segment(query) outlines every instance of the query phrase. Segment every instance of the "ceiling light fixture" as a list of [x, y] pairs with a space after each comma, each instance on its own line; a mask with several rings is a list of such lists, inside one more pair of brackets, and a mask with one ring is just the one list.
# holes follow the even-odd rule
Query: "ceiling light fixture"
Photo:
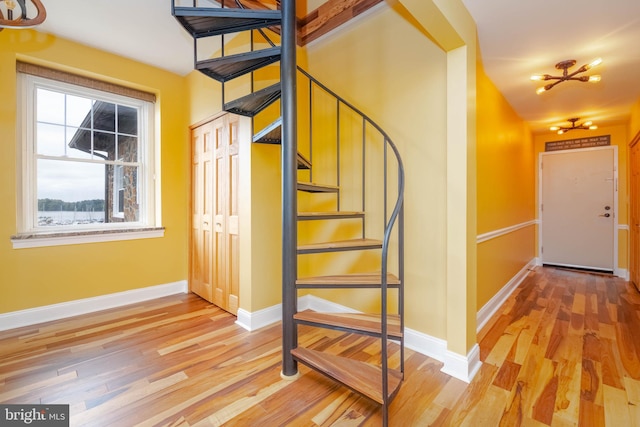
[[571, 118], [567, 120], [572, 123], [570, 127], [554, 126], [550, 127], [550, 131], [556, 131], [560, 135], [569, 131], [577, 129], [588, 129], [593, 130], [598, 128], [592, 121], [588, 121], [576, 126], [576, 122], [580, 119], [578, 118]]
[[536, 93], [540, 94], [551, 89], [556, 85], [564, 81], [573, 80], [584, 82], [597, 82], [601, 80], [600, 75], [584, 76], [577, 76], [577, 74], [585, 72], [593, 67], [598, 65], [603, 61], [600, 57], [590, 63], [582, 66], [577, 70], [571, 73], [567, 70], [576, 64], [576, 60], [573, 59], [560, 62], [555, 65], [555, 68], [559, 70], [563, 70], [563, 76], [552, 76], [548, 74], [537, 74], [531, 76], [531, 80], [538, 81], [557, 80], [554, 82], [548, 84], [537, 89]]
[[[40, 0], [30, 0], [36, 8], [37, 13], [35, 17], [31, 18], [27, 18], [27, 5], [26, 0], [3, 0], [0, 4], [4, 3], [6, 10], [6, 19], [0, 8], [0, 31], [4, 28], [22, 29], [35, 27], [43, 22], [46, 18], [46, 10]], [[18, 5], [20, 10], [16, 11], [16, 6]]]

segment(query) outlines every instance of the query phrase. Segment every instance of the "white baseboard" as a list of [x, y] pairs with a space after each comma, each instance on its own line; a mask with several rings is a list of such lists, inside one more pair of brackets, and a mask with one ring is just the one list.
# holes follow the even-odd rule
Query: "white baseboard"
[[476, 343], [466, 357], [456, 353], [447, 350], [444, 361], [444, 365], [441, 371], [446, 374], [452, 376], [469, 384], [480, 368], [482, 364], [479, 357], [480, 356], [479, 345]]
[[530, 269], [532, 269], [537, 263], [537, 259], [532, 259], [501, 289], [477, 312], [477, 333], [481, 330], [495, 313], [496, 313], [508, 298], [522, 282], [526, 277]]
[[177, 282], [131, 290], [127, 291], [67, 302], [12, 312], [0, 314], [0, 331], [56, 320], [136, 303], [176, 294], [189, 292], [187, 280]]
[[301, 298], [304, 298], [303, 305], [299, 305], [299, 310], [305, 309], [309, 309], [315, 311], [321, 312], [336, 313], [357, 313], [358, 311], [346, 306], [335, 303], [312, 295], [307, 295]]
[[625, 269], [618, 268], [614, 270], [614, 274], [618, 277], [619, 277], [627, 281], [629, 281], [629, 271], [626, 269]]
[[410, 349], [427, 356], [444, 363], [447, 350], [447, 341], [439, 338], [434, 337], [424, 333], [407, 328], [406, 327], [404, 332], [405, 340], [405, 346]]
[[[277, 304], [254, 312], [250, 312], [240, 308], [238, 311], [236, 323], [248, 331], [253, 331], [273, 324], [282, 320], [282, 304]], [[348, 307], [311, 295], [306, 295], [298, 298], [298, 310], [300, 311], [309, 309], [314, 311], [325, 312], [357, 312]]]
[[468, 383], [472, 380], [482, 364], [479, 358], [479, 347], [476, 343], [467, 356], [465, 356], [452, 352], [447, 349], [447, 341], [420, 332], [405, 328], [405, 346], [410, 349], [444, 363], [441, 372]]
[[237, 319], [235, 323], [248, 331], [253, 331], [280, 321], [282, 318], [282, 304], [278, 304], [255, 312], [250, 312], [240, 308], [237, 313]]
[[[176, 294], [189, 292], [187, 280], [177, 282], [127, 291], [13, 312], [0, 314], [0, 331], [56, 320], [145, 301]], [[405, 347], [444, 363], [443, 372], [467, 382], [471, 379], [480, 366], [479, 353], [474, 347], [467, 357], [448, 351], [446, 341], [405, 327]], [[249, 331], [253, 331], [280, 321], [282, 317], [282, 304], [278, 304], [252, 313], [239, 308], [236, 324]], [[358, 312], [354, 309], [311, 295], [306, 295], [298, 299], [298, 310], [308, 309], [324, 312]]]
[[[481, 365], [479, 358], [479, 348], [477, 344], [466, 357], [447, 350], [447, 341], [410, 329], [405, 327], [405, 347], [444, 363], [443, 372], [454, 377], [466, 382], [471, 380]], [[238, 309], [238, 318], [236, 323], [249, 331], [253, 331], [280, 321], [282, 317], [281, 304], [251, 313], [242, 309]], [[352, 313], [359, 311], [312, 295], [306, 295], [298, 299], [298, 310], [304, 310], [308, 309], [321, 312]]]

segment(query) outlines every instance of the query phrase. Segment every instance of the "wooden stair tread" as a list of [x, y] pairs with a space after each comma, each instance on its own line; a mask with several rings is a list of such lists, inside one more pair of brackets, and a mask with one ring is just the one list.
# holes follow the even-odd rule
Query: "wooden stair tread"
[[[306, 277], [296, 279], [296, 285], [302, 287], [363, 287], [368, 288], [381, 286], [381, 273], [358, 273], [354, 274], [333, 275]], [[388, 272], [387, 277], [387, 285], [390, 287], [397, 287], [401, 284], [398, 277]]]
[[307, 169], [305, 170], [311, 169], [311, 162], [299, 152], [297, 154], [297, 165], [298, 169]]
[[174, 7], [173, 14], [180, 23], [194, 38], [198, 38], [219, 35], [273, 26], [280, 25], [281, 21], [281, 11], [277, 10], [265, 10], [226, 8], [186, 7]]
[[196, 69], [211, 78], [223, 83], [263, 67], [271, 64], [280, 60], [280, 46], [271, 48], [231, 55], [199, 61], [196, 63]]
[[298, 220], [312, 220], [335, 219], [362, 218], [364, 217], [364, 212], [358, 211], [335, 211], [331, 212], [298, 212]]
[[224, 110], [231, 113], [249, 117], [253, 117], [265, 108], [281, 98], [281, 86], [279, 82], [275, 84], [224, 104]]
[[[349, 332], [362, 333], [369, 335], [380, 336], [382, 332], [381, 327], [381, 316], [377, 314], [359, 313], [329, 313], [317, 312], [306, 310], [295, 314], [294, 319], [303, 323], [315, 326], [333, 328]], [[387, 336], [400, 339], [402, 335], [399, 316], [395, 314], [389, 314], [387, 317]]]
[[282, 124], [282, 117], [280, 116], [273, 122], [259, 132], [254, 135], [253, 140], [254, 144], [255, 143], [281, 144]]
[[[281, 144], [282, 120], [282, 116], [277, 119], [252, 137], [254, 143], [273, 144]], [[311, 162], [299, 152], [297, 154], [297, 165], [299, 170], [311, 169]]]
[[380, 368], [370, 364], [343, 357], [317, 351], [299, 347], [291, 350], [291, 353], [298, 361], [332, 378], [340, 383], [380, 404], [384, 404], [385, 400], [390, 401], [396, 394], [402, 381], [402, 374], [398, 371], [389, 369], [388, 376], [388, 399], [384, 399], [382, 391], [382, 373]]
[[304, 191], [314, 193], [334, 193], [339, 192], [339, 186], [321, 184], [308, 182], [297, 182], [297, 190]]
[[302, 254], [326, 252], [332, 252], [354, 250], [376, 249], [382, 247], [382, 243], [380, 240], [370, 239], [352, 239], [354, 240], [349, 240], [329, 242], [317, 243], [302, 245], [298, 245], [298, 254]]

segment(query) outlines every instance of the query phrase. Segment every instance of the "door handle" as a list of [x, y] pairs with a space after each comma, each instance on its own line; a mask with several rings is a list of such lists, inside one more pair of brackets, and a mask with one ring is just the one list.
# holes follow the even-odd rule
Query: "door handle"
[[610, 217], [610, 214], [609, 213], [605, 213], [605, 214], [598, 215], [601, 217], [608, 217], [606, 218]]

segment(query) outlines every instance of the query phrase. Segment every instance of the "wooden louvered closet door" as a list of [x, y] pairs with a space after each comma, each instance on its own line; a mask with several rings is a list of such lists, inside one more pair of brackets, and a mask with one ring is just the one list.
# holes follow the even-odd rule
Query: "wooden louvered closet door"
[[239, 146], [238, 135], [239, 122], [237, 116], [226, 115], [193, 129], [192, 134], [193, 161], [192, 168], [192, 227], [191, 250], [191, 271], [190, 276], [191, 290], [205, 299], [233, 314], [237, 314], [238, 307], [239, 281], [238, 182], [239, 178], [238, 159]]

